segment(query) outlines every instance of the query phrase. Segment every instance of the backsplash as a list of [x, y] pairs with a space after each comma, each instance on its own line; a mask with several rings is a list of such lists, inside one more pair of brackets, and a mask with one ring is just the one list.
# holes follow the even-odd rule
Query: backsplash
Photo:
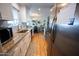
[[4, 20], [0, 20], [0, 26], [1, 28], [12, 27], [12, 24], [8, 22], [12, 22], [10, 21]]

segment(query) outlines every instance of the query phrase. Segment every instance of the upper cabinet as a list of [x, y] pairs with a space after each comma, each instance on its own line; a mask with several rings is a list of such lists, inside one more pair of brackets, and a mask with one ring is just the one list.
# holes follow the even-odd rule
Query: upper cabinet
[[2, 18], [2, 19], [7, 20], [16, 20], [20, 19], [19, 12], [19, 5], [15, 3], [0, 3], [0, 14]]
[[12, 7], [10, 3], [0, 3], [0, 11], [2, 19], [8, 20], [12, 20], [13, 19], [12, 14], [12, 9], [11, 11]]

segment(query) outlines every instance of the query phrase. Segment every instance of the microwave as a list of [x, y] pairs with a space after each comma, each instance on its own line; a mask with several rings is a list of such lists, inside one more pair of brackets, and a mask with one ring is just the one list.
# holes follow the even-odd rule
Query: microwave
[[2, 45], [6, 43], [10, 40], [11, 40], [12, 36], [13, 38], [12, 28], [0, 28], [0, 41], [2, 44]]

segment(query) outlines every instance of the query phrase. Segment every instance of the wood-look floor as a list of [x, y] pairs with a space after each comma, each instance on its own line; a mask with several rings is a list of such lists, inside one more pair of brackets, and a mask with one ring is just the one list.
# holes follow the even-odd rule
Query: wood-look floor
[[41, 33], [36, 33], [32, 36], [32, 40], [30, 45], [26, 54], [26, 56], [47, 56], [49, 51], [51, 50], [47, 48], [49, 48], [48, 43], [49, 42], [45, 39], [43, 34]]

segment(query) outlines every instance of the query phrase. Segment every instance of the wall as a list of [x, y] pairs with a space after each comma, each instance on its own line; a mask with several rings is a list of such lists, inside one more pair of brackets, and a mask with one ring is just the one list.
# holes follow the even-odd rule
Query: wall
[[27, 17], [26, 12], [26, 7], [22, 5], [20, 7], [20, 13], [21, 21], [26, 21]]
[[3, 19], [10, 20], [12, 20], [12, 16], [11, 5], [10, 3], [0, 3], [0, 11]]
[[76, 6], [76, 4], [75, 3], [71, 4], [73, 3], [69, 4], [60, 10], [60, 11], [57, 16], [57, 23], [60, 24], [67, 24], [71, 21], [69, 19], [74, 17], [75, 10]]

